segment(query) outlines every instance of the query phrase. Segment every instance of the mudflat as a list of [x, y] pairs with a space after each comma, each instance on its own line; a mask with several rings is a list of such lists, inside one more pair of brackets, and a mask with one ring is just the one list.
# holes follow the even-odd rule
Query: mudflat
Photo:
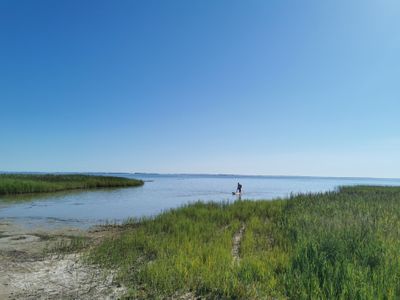
[[53, 248], [62, 247], [77, 238], [87, 239], [95, 243], [112, 232], [99, 228], [89, 231], [68, 228], [55, 230], [45, 229], [28, 230], [9, 222], [0, 222], [0, 299], [116, 299], [125, 292], [125, 288], [114, 281], [115, 271], [101, 269], [91, 264], [84, 263], [83, 254], [79, 252], [67, 252], [60, 254], [60, 251], [52, 251]]

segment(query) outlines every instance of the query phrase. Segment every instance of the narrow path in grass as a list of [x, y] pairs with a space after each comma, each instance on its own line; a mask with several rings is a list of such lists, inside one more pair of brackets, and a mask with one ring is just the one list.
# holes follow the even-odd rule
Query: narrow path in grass
[[233, 238], [232, 256], [234, 262], [239, 262], [240, 260], [240, 249], [241, 241], [243, 237], [246, 227], [247, 226], [243, 223], [240, 228], [239, 231], [236, 232]]

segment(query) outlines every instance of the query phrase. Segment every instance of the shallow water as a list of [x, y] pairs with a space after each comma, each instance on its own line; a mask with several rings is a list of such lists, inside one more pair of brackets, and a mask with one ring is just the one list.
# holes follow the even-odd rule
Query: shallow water
[[138, 217], [154, 215], [164, 210], [199, 200], [206, 201], [235, 201], [237, 197], [232, 195], [238, 181], [243, 185], [243, 199], [272, 199], [298, 193], [321, 192], [332, 190], [342, 185], [366, 184], [371, 185], [400, 185], [400, 179], [328, 178], [306, 177], [283, 177], [196, 175], [161, 175], [121, 174], [121, 176], [146, 180], [145, 186], [136, 188], [104, 189], [85, 191], [76, 191], [34, 195], [0, 197], [0, 221], [11, 221], [30, 228], [35, 227], [49, 228], [58, 227], [70, 227], [87, 228], [93, 225], [108, 223], [118, 223], [130, 217]]

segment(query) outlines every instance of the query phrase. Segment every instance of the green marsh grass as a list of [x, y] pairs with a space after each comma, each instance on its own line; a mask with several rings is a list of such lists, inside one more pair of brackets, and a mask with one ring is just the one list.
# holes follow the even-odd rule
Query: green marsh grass
[[87, 249], [90, 245], [90, 238], [83, 236], [41, 236], [42, 241], [48, 239], [49, 243], [46, 247], [43, 252], [45, 254], [55, 254], [62, 255], [66, 254], [82, 252]]
[[34, 174], [0, 174], [0, 195], [8, 195], [34, 193], [42, 193], [81, 189], [103, 188], [112, 187], [131, 187], [143, 185], [143, 181], [139, 180], [118, 177], [104, 176], [80, 175], [64, 175], [42, 174], [38, 175]]
[[[361, 187], [344, 187], [335, 192], [293, 196], [288, 199], [269, 201], [239, 201], [232, 203], [195, 203], [165, 212], [154, 218], [128, 221], [123, 227], [121, 234], [105, 240], [90, 251], [89, 259], [106, 267], [119, 269], [119, 279], [130, 288], [128, 295], [133, 298], [164, 298], [189, 292], [195, 295], [211, 299], [394, 299], [400, 298], [400, 187]], [[232, 258], [232, 238], [239, 229], [243, 223], [246, 227], [240, 246], [240, 261], [236, 264]]]

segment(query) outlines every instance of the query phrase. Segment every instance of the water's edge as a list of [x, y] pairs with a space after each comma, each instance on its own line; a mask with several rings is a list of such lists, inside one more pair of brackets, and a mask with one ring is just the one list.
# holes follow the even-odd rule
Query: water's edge
[[[142, 187], [92, 190], [88, 191], [74, 191], [35, 195], [27, 195], [0, 197], [0, 221], [11, 222], [30, 228], [34, 227], [53, 228], [67, 227], [85, 229], [94, 225], [110, 223], [119, 223], [130, 217], [152, 216], [168, 209], [177, 207], [190, 202], [200, 201], [235, 201], [237, 197], [232, 195], [238, 181], [243, 185], [243, 199], [250, 199], [255, 200], [264, 199], [268, 200], [287, 197], [291, 194], [324, 192], [334, 190], [339, 186], [348, 185], [400, 185], [400, 179], [350, 178], [263, 176], [211, 175], [193, 175], [126, 174], [113, 174], [113, 176], [142, 179], [146, 184]], [[110, 173], [94, 173], [98, 175], [110, 175]]]

